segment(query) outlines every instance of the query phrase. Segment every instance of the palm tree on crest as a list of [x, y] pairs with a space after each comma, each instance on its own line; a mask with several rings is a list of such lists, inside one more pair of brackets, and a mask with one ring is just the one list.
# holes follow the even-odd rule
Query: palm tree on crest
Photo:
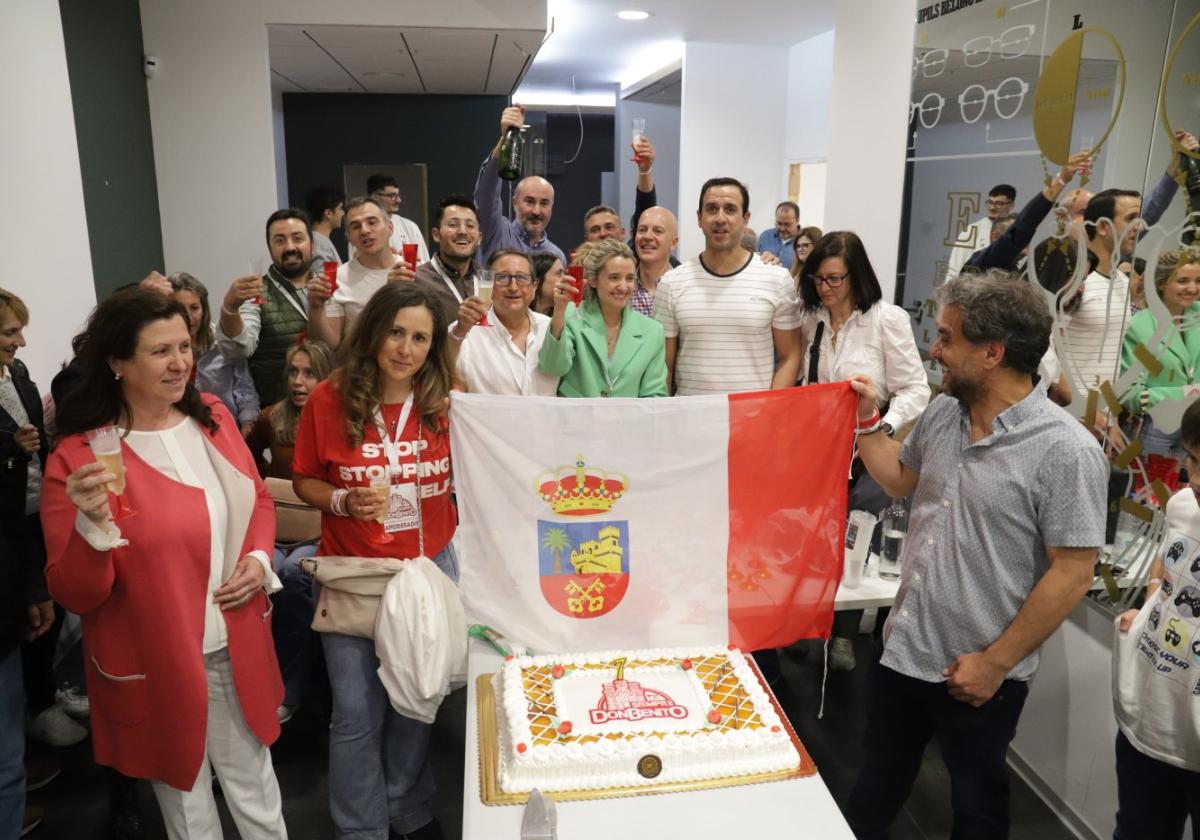
[[564, 551], [572, 548], [572, 544], [564, 529], [558, 528], [547, 529], [541, 543], [542, 547], [553, 553], [554, 559], [553, 574], [558, 575], [562, 574], [562, 555]]

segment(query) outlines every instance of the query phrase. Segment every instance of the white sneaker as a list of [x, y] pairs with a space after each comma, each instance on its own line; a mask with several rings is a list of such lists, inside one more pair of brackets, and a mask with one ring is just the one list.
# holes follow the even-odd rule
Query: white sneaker
[[29, 723], [27, 730], [28, 735], [53, 746], [69, 746], [80, 742], [88, 737], [88, 730], [73, 720], [59, 707], [55, 705], [37, 715]]
[[75, 718], [85, 718], [90, 716], [90, 703], [88, 695], [77, 686], [72, 686], [65, 683], [63, 688], [56, 690], [55, 695], [56, 704], [69, 715]]
[[829, 657], [829, 670], [834, 671], [842, 671], [846, 672], [853, 671], [857, 665], [851, 640], [847, 638], [834, 637], [832, 641]]

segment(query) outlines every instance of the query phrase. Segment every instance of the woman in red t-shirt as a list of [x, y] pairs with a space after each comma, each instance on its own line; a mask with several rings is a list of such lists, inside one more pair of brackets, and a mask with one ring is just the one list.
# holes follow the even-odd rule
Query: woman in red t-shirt
[[[420, 555], [419, 532], [423, 532], [424, 553], [457, 582], [457, 562], [450, 542], [457, 522], [450, 495], [450, 448], [444, 407], [453, 379], [447, 351], [447, 325], [436, 297], [415, 284], [389, 284], [378, 291], [366, 305], [347, 340], [344, 366], [314, 389], [301, 416], [295, 447], [292, 476], [297, 496], [323, 511], [320, 555], [409, 558]], [[379, 666], [374, 640], [326, 632], [322, 638], [333, 695], [329, 780], [331, 813], [339, 836], [388, 830], [411, 837], [442, 837], [430, 809], [435, 784], [426, 757], [431, 726], [396, 714], [376, 673]], [[390, 508], [370, 484], [390, 476]]]

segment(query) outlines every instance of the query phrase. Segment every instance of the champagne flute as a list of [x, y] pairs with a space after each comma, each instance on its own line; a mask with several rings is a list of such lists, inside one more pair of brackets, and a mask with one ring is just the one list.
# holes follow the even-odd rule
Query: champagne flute
[[[646, 120], [643, 118], [631, 118], [631, 142], [634, 147], [644, 138], [644, 132]], [[641, 157], [635, 152], [631, 160], [636, 163], [641, 162]]]
[[390, 507], [391, 480], [389, 474], [381, 477], [371, 478], [369, 485], [371, 490], [375, 493], [383, 507], [375, 519], [380, 525], [380, 534], [370, 539], [372, 543], [381, 545], [393, 542], [395, 537], [386, 531], [386, 520]]
[[[478, 272], [474, 278], [474, 292], [475, 296], [481, 299], [486, 307], [490, 309], [492, 303], [494, 282], [493, 271], [484, 269]], [[492, 326], [485, 314], [478, 323], [479, 326]]]
[[113, 519], [119, 521], [134, 516], [137, 512], [126, 504], [123, 497], [126, 487], [126, 478], [121, 447], [120, 430], [114, 426], [107, 426], [101, 428], [87, 431], [88, 443], [97, 461], [103, 465], [107, 471], [112, 473], [117, 477], [107, 485], [107, 489], [116, 496], [118, 507]]
[[[261, 279], [265, 273], [261, 257], [259, 260], [248, 259], [248, 265], [250, 272]], [[250, 301], [253, 305], [260, 306], [264, 305], [264, 301], [261, 295], [257, 295]]]

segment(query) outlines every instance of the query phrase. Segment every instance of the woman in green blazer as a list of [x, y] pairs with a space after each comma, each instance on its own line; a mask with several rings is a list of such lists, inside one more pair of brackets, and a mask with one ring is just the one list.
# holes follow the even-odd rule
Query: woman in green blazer
[[573, 289], [569, 277], [564, 275], [556, 282], [551, 326], [539, 354], [539, 367], [546, 374], [560, 377], [558, 395], [568, 397], [667, 397], [664, 331], [660, 323], [631, 309], [628, 304], [636, 285], [636, 265], [633, 253], [627, 245], [614, 239], [589, 244], [582, 258], [586, 282], [580, 308], [570, 302]]
[[1147, 411], [1165, 400], [1192, 400], [1200, 391], [1197, 379], [1200, 374], [1200, 248], [1194, 246], [1163, 254], [1159, 259], [1154, 278], [1159, 297], [1177, 325], [1185, 324], [1180, 330], [1172, 329], [1165, 344], [1150, 344], [1159, 323], [1152, 309], [1143, 309], [1133, 316], [1123, 339], [1121, 366], [1122, 373], [1135, 362], [1134, 348], [1143, 345], [1158, 358], [1162, 369], [1156, 373], [1145, 372], [1142, 379], [1122, 395], [1122, 401], [1134, 414], [1145, 414], [1140, 435], [1145, 452], [1179, 459], [1182, 455], [1179, 431], [1168, 433], [1156, 429]]

